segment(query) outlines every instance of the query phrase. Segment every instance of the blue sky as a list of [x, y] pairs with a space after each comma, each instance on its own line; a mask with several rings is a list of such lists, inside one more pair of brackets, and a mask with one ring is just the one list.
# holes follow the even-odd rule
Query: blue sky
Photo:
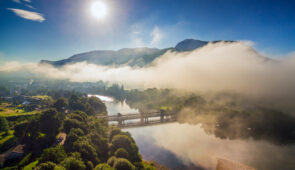
[[108, 11], [104, 18], [98, 19], [92, 16], [90, 12], [91, 5], [96, 0], [0, 0], [0, 61], [16, 60], [25, 61], [37, 61], [41, 59], [56, 60], [66, 58], [77, 53], [101, 49], [118, 49], [126, 47], [138, 47], [142, 46], [162, 48], [171, 47], [183, 39], [190, 38], [205, 40], [248, 40], [254, 42], [254, 47], [260, 52], [274, 57], [287, 54], [295, 51], [295, 0], [279, 0], [275, 1], [269, 0], [180, 0], [176, 1], [170, 0], [100, 0], [106, 4]]

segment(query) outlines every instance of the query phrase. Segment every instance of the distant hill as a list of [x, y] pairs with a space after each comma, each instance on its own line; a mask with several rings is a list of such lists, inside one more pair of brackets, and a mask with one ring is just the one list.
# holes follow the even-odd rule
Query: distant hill
[[[211, 41], [204, 41], [191, 39], [187, 39], [180, 42], [173, 48], [158, 49], [156, 48], [124, 48], [116, 51], [112, 50], [99, 50], [82, 53], [74, 55], [69, 58], [57, 61], [40, 60], [40, 63], [45, 63], [50, 64], [56, 66], [62, 66], [66, 64], [71, 64], [85, 61], [88, 63], [102, 65], [124, 65], [137, 66], [142, 67], [150, 63], [155, 59], [163, 54], [168, 50], [179, 51], [179, 52], [184, 51], [191, 51], [195, 49], [199, 48], [209, 43]], [[220, 41], [212, 41], [213, 44]], [[234, 42], [232, 41], [225, 41], [228, 42]]]

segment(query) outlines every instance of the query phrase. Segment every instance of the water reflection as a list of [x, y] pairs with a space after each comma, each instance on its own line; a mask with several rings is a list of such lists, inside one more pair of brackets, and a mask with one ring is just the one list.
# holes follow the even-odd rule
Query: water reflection
[[[292, 139], [287, 137], [293, 137], [293, 132], [292, 128], [295, 123], [290, 125], [291, 117], [285, 115], [278, 117], [268, 112], [267, 115], [254, 113], [255, 117], [244, 118], [234, 117], [230, 114], [215, 116], [210, 115], [204, 116], [200, 116], [190, 117], [192, 124], [182, 123], [184, 124], [177, 123], [128, 129], [124, 129], [131, 133], [135, 140], [144, 159], [149, 160], [153, 160], [172, 169], [215, 169], [218, 158], [226, 159], [239, 162], [258, 169], [267, 170], [277, 170], [279, 169], [290, 170], [295, 168], [294, 158], [295, 156], [295, 146]], [[131, 108], [124, 102], [109, 102], [105, 101], [109, 114], [124, 113], [135, 113], [139, 111]], [[268, 117], [266, 124], [260, 124], [261, 119]]]
[[[240, 162], [258, 169], [274, 170], [281, 169], [294, 169], [295, 146], [280, 146], [263, 141], [247, 140], [243, 140], [237, 139], [233, 140], [216, 138], [214, 135], [207, 135], [201, 127], [201, 125], [193, 125], [175, 123], [167, 125], [133, 129], [128, 130], [135, 139], [139, 147], [144, 142], [143, 148], [147, 147], [148, 143], [146, 142], [147, 138], [155, 146], [169, 151], [177, 156], [181, 160], [188, 165], [191, 161], [196, 166], [201, 166], [207, 169], [214, 169], [216, 166], [217, 158], [223, 158], [234, 161]], [[152, 155], [154, 150], [152, 149], [147, 150], [143, 149], [146, 152], [145, 155]], [[158, 160], [157, 156], [153, 157], [153, 159]], [[148, 135], [148, 137], [141, 137], [144, 135]], [[162, 155], [162, 157], [166, 157], [166, 155]]]
[[107, 96], [99, 95], [90, 95], [89, 93], [88, 97], [90, 97], [92, 96], [100, 98], [105, 104], [107, 108], [107, 111], [109, 115], [116, 115], [118, 113], [126, 114], [127, 113], [139, 113], [138, 109], [134, 109], [129, 106], [125, 101], [121, 102], [122, 101], [117, 101], [111, 97]]

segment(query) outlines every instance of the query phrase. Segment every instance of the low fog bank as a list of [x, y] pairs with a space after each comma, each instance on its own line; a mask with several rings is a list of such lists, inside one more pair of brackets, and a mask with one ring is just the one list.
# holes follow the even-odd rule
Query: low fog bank
[[293, 76], [295, 73], [295, 54], [284, 58], [279, 61], [274, 61], [264, 57], [255, 52], [253, 48], [242, 42], [229, 43], [221, 42], [220, 43], [210, 44], [190, 52], [177, 52], [169, 51], [157, 59], [150, 66], [133, 68], [128, 66], [113, 67], [82, 63], [72, 64], [57, 68], [50, 65], [31, 63], [9, 62], [3, 64], [0, 69], [0, 72], [30, 72], [42, 77], [57, 79], [67, 79], [74, 82], [92, 82], [100, 80], [120, 83], [130, 88], [135, 88], [142, 87], [146, 88], [150, 87], [171, 88], [182, 89], [194, 92], [210, 93], [225, 92], [240, 94], [247, 97], [254, 103], [259, 102], [266, 103], [273, 106], [283, 108], [286, 110], [293, 110], [295, 97], [295, 80]]
[[209, 169], [215, 169], [217, 161], [220, 158], [238, 162], [258, 169], [272, 170], [283, 169], [294, 169], [293, 165], [294, 151], [295, 147], [294, 145], [283, 147], [278, 146], [264, 141], [248, 140], [247, 141], [238, 139], [234, 140], [224, 140], [217, 138], [213, 135], [209, 135], [199, 126], [184, 124], [179, 125], [176, 123], [163, 126], [156, 126], [148, 128], [134, 129], [129, 130], [134, 137], [137, 143], [142, 143], [141, 139], [145, 139], [141, 134], [150, 134], [151, 138], [150, 140], [154, 142], [157, 146], [167, 150], [175, 154], [185, 162], [193, 162], [196, 166], [200, 166]]

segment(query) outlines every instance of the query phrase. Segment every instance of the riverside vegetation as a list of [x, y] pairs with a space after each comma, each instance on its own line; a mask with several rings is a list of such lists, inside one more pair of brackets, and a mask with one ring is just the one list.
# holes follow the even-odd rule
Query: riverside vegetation
[[[109, 126], [107, 120], [99, 119], [95, 116], [107, 114], [105, 105], [101, 100], [95, 97], [88, 97], [80, 92], [60, 91], [58, 98], [52, 94], [58, 94], [52, 90], [47, 96], [53, 99], [48, 104], [48, 108], [44, 107], [35, 114], [28, 116], [17, 116], [10, 117], [1, 115], [0, 119], [1, 125], [0, 129], [1, 131], [1, 153], [5, 154], [9, 148], [19, 145], [23, 146], [23, 156], [17, 159], [7, 159], [1, 164], [4, 169], [38, 169], [42, 170], [53, 169], [84, 170], [93, 169], [97, 170], [126, 169], [156, 169], [153, 164], [142, 160], [135, 142], [128, 132], [123, 132], [119, 129], [113, 126]], [[13, 105], [13, 103], [9, 103], [3, 96], [1, 102]], [[66, 134], [65, 139], [60, 138], [60, 134]]]

